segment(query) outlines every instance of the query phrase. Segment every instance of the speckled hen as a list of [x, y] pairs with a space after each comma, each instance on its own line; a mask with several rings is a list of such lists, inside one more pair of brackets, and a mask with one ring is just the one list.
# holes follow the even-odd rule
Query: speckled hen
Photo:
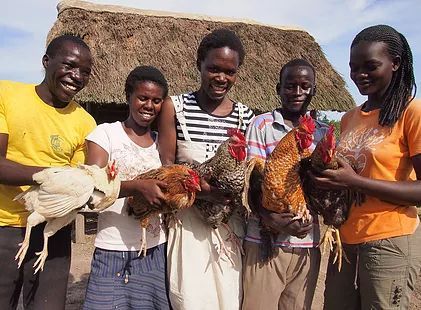
[[228, 130], [229, 138], [220, 145], [217, 150], [215, 155], [204, 163], [196, 165], [195, 168], [201, 177], [207, 177], [210, 185], [214, 186], [230, 194], [232, 198], [229, 204], [220, 204], [198, 199], [196, 205], [205, 222], [211, 226], [214, 230], [219, 242], [219, 251], [220, 257], [223, 253], [229, 258], [223, 239], [216, 228], [222, 225], [230, 232], [231, 239], [239, 245], [238, 239], [231, 230], [227, 224], [230, 217], [237, 211], [241, 216], [247, 215], [249, 210], [245, 192], [244, 190], [247, 186], [249, 175], [254, 161], [246, 161], [246, 143], [244, 135], [237, 129]]
[[[301, 163], [301, 175], [303, 182], [303, 186], [309, 208], [318, 214], [322, 215], [324, 222], [328, 227], [321, 241], [324, 250], [328, 245], [335, 253], [334, 264], [338, 259], [338, 269], [341, 270], [343, 257], [347, 259], [343, 251], [338, 227], [344, 223], [348, 216], [348, 212], [354, 203], [360, 203], [363, 198], [360, 194], [349, 190], [328, 190], [315, 187], [308, 175], [308, 170], [312, 171], [313, 174], [318, 175], [322, 170], [331, 169], [337, 170], [339, 166], [337, 161], [336, 150], [336, 144], [334, 131], [334, 127], [330, 126], [329, 130], [324, 137], [320, 140], [312, 154], [307, 158], [303, 159]], [[333, 249], [333, 243], [336, 243], [336, 247]]]

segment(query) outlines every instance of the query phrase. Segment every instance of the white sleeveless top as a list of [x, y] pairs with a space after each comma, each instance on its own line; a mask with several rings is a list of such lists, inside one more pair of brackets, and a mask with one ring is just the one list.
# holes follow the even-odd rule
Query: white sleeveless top
[[[176, 213], [182, 224], [170, 229], [168, 236], [168, 268], [170, 287], [170, 300], [174, 309], [181, 310], [240, 310], [242, 295], [242, 278], [241, 274], [242, 266], [241, 254], [237, 245], [229, 241], [225, 241], [225, 246], [236, 254], [230, 257], [234, 261], [234, 265], [223, 257], [219, 258], [216, 248], [218, 241], [212, 228], [204, 223], [196, 208], [193, 207]], [[209, 135], [207, 141], [203, 138], [203, 134], [194, 136], [192, 125], [186, 125], [189, 121], [206, 127], [205, 121], [196, 116], [186, 108], [186, 101], [190, 100], [195, 103], [196, 109], [200, 109], [192, 93], [180, 96], [171, 96], [176, 112], [178, 133], [177, 138], [177, 153], [176, 158], [177, 162], [202, 162], [214, 155], [218, 145], [228, 138], [225, 127], [238, 128], [245, 130], [253, 115], [250, 109], [238, 102], [231, 115], [225, 118], [216, 117], [199, 111], [203, 116], [208, 118], [207, 123], [212, 126], [215, 119], [221, 124], [223, 128], [212, 128], [213, 133], [220, 131], [225, 135], [216, 135], [216, 138]], [[231, 228], [241, 239], [244, 235], [244, 223], [242, 219], [232, 216], [228, 224]], [[228, 232], [224, 227], [219, 227], [219, 231], [224, 241], [229, 237]], [[230, 118], [237, 111], [236, 124], [223, 121]], [[214, 141], [220, 137], [220, 142]], [[207, 131], [205, 127], [202, 133]]]

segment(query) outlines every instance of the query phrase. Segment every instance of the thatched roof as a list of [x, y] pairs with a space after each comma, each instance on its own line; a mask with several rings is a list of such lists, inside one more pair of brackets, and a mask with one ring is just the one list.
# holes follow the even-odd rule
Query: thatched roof
[[230, 94], [231, 98], [240, 101], [261, 112], [273, 109], [278, 106], [275, 88], [280, 67], [293, 58], [302, 57], [307, 59], [316, 67], [318, 92], [313, 101], [313, 107], [320, 109], [345, 111], [354, 106], [354, 101], [345, 87], [344, 81], [326, 59], [321, 49], [312, 36], [305, 31], [298, 29], [268, 26], [249, 21], [220, 19], [206, 16], [190, 15], [141, 10], [109, 5], [98, 5], [82, 1], [64, 1], [58, 4], [58, 17], [47, 38], [48, 43], [55, 36], [65, 33], [72, 33], [83, 37], [93, 52], [94, 62], [93, 74], [89, 84], [79, 95], [78, 100], [83, 103], [125, 103], [124, 88], [125, 79], [130, 70], [139, 65], [153, 65], [161, 69], [169, 81], [171, 95], [198, 89], [199, 77], [195, 64], [197, 46], [204, 35], [216, 28], [225, 27], [235, 31], [241, 38], [246, 50], [245, 62], [240, 70], [237, 82]]

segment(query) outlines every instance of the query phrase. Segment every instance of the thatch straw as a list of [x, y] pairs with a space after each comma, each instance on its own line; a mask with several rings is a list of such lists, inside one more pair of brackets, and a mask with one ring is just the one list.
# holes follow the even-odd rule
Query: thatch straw
[[123, 92], [125, 79], [130, 70], [139, 65], [154, 65], [162, 70], [170, 83], [170, 93], [175, 94], [198, 89], [199, 83], [199, 75], [195, 63], [197, 46], [204, 35], [216, 28], [225, 27], [235, 31], [241, 38], [246, 50], [245, 64], [240, 69], [238, 81], [231, 92], [230, 97], [246, 104], [260, 112], [270, 110], [278, 106], [275, 88], [281, 66], [291, 59], [301, 57], [311, 62], [316, 67], [318, 92], [313, 101], [313, 107], [318, 109], [344, 111], [354, 106], [354, 101], [346, 89], [344, 81], [327, 61], [321, 49], [312, 36], [303, 30], [268, 26], [249, 21], [227, 20], [204, 16], [184, 15], [171, 13], [140, 10], [107, 5], [98, 5], [81, 1], [63, 1], [58, 6], [58, 18], [48, 36], [47, 43], [55, 36], [65, 33], [71, 33], [81, 36], [91, 48], [94, 58], [93, 75], [87, 88], [79, 95], [78, 100], [83, 103], [125, 103], [125, 97]]

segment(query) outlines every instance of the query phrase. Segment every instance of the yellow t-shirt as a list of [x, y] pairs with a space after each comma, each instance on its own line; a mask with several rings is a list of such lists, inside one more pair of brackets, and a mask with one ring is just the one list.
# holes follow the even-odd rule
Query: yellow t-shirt
[[[379, 109], [364, 113], [359, 106], [344, 115], [341, 122], [341, 137], [337, 151], [356, 165], [358, 173], [362, 176], [374, 179], [393, 181], [403, 181], [415, 178], [411, 157], [421, 153], [421, 100], [413, 100], [393, 128], [383, 127], [378, 124]], [[354, 244], [410, 234], [414, 232], [419, 222], [416, 207], [401, 206], [383, 201], [378, 198], [367, 196], [365, 203], [359, 206], [353, 206], [350, 211], [348, 219], [341, 227], [341, 235], [345, 243]]]
[[[34, 85], [8, 81], [0, 81], [0, 134], [8, 134], [8, 144], [6, 158], [10, 160], [24, 165], [46, 167], [73, 165], [85, 162], [85, 138], [96, 126], [95, 120], [81, 107], [74, 101], [70, 102], [65, 108], [55, 108], [44, 103], [36, 93]], [[13, 201], [14, 197], [29, 187], [25, 186], [9, 186], [0, 184], [0, 226], [12, 226], [21, 227], [25, 226], [28, 214], [23, 205]]]

